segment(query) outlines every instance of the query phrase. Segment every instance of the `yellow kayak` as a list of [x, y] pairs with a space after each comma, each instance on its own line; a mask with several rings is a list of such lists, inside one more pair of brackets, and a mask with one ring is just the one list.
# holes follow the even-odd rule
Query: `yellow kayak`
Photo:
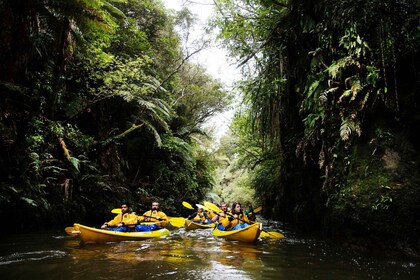
[[165, 236], [170, 234], [170, 231], [166, 229], [161, 229], [152, 231], [144, 232], [117, 232], [108, 230], [98, 229], [78, 224], [74, 224], [74, 229], [80, 232], [78, 236], [83, 243], [103, 243], [108, 242], [131, 241], [135, 241]]
[[76, 237], [81, 233], [73, 227], [66, 227], [65, 230], [66, 233], [71, 236]]
[[262, 227], [262, 223], [254, 223], [244, 228], [236, 230], [222, 231], [216, 228], [212, 232], [214, 236], [219, 237], [221, 237], [232, 240], [244, 242], [255, 242], [258, 238], [261, 232]]
[[215, 224], [214, 223], [208, 224], [200, 224], [195, 222], [191, 220], [185, 219], [185, 226], [186, 230], [204, 229], [210, 228], [214, 228]]

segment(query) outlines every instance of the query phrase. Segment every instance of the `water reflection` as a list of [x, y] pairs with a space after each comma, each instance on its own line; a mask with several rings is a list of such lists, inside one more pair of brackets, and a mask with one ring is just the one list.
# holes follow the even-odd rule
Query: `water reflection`
[[32, 235], [11, 236], [0, 240], [0, 274], [2, 279], [58, 279], [62, 280], [71, 279], [227, 279], [401, 279], [420, 279], [420, 273], [418, 262], [414, 260], [408, 260], [393, 256], [370, 256], [364, 253], [352, 251], [348, 248], [327, 244], [321, 241], [296, 237], [291, 233], [286, 233], [287, 239], [268, 239], [260, 240], [254, 244], [249, 244], [215, 238], [211, 234], [211, 229], [186, 231], [182, 229], [172, 230], [170, 236], [165, 238], [115, 243], [81, 245], [78, 240], [65, 234], [47, 233]]
[[50, 251], [40, 251], [15, 253], [8, 255], [0, 257], [0, 265], [7, 265], [15, 263], [24, 262], [35, 261], [39, 261], [44, 260], [50, 258], [54, 259], [55, 258], [61, 258], [65, 256], [67, 252], [56, 250], [52, 250]]

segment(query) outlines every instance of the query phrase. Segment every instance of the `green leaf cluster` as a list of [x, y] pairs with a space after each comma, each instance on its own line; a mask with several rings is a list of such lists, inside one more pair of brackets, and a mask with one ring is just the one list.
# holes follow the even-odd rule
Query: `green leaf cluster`
[[[358, 204], [352, 204], [357, 214], [363, 213], [363, 204], [368, 202], [370, 210], [382, 213], [381, 217], [398, 202], [379, 186], [387, 186], [395, 190], [395, 186], [402, 184], [399, 195], [412, 190], [413, 177], [394, 179], [406, 169], [412, 170], [419, 164], [417, 159], [409, 168], [400, 163], [392, 172], [378, 164], [373, 179], [375, 183], [364, 177], [354, 184], [357, 162], [361, 157], [354, 151], [361, 149], [368, 153], [373, 153], [367, 148], [378, 139], [375, 129], [379, 128], [390, 133], [391, 143], [370, 155], [379, 162], [386, 154], [387, 148], [417, 158], [419, 138], [411, 132], [419, 127], [419, 115], [414, 104], [418, 104], [418, 61], [413, 57], [419, 57], [419, 5], [413, 1], [334, 1], [220, 0], [215, 2], [219, 12], [212, 23], [220, 31], [219, 37], [238, 60], [238, 65], [242, 67], [244, 79], [238, 86], [243, 96], [243, 104], [240, 109], [242, 115], [232, 127], [239, 126], [236, 152], [242, 167], [249, 169], [252, 183], [265, 206], [275, 210], [267, 214], [313, 229], [322, 226], [327, 216], [336, 214], [335, 210], [350, 202], [351, 196], [343, 195], [356, 185], [361, 189], [373, 191], [373, 195], [356, 197]], [[371, 219], [379, 218], [372, 214]]]
[[209, 76], [203, 68], [190, 62], [181, 45], [181, 35], [175, 32], [176, 24], [185, 29], [192, 28], [194, 19], [188, 11], [176, 14], [169, 13], [158, 0], [139, 1], [135, 0], [64, 1], [60, 0], [36, 1], [18, 8], [12, 0], [0, 2], [0, 15], [4, 17], [0, 24], [2, 43], [0, 47], [0, 151], [0, 213], [8, 216], [13, 209], [18, 209], [19, 221], [30, 227], [79, 221], [96, 222], [108, 219], [109, 210], [118, 206], [122, 200], [131, 201], [134, 208], [140, 211], [148, 209], [152, 201], [158, 200], [169, 215], [182, 209], [181, 200], [199, 201], [213, 184], [214, 163], [206, 145], [208, 134], [200, 127], [210, 117], [226, 109], [231, 98], [220, 82]]

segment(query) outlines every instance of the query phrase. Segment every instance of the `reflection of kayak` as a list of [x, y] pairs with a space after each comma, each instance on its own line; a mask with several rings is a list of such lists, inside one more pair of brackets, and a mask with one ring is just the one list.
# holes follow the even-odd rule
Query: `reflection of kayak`
[[244, 228], [236, 230], [222, 231], [216, 228], [212, 232], [214, 236], [219, 237], [227, 238], [227, 239], [245, 242], [253, 242], [257, 240], [261, 232], [262, 224], [260, 223], [254, 223]]
[[215, 224], [214, 223], [208, 224], [200, 224], [195, 222], [191, 220], [186, 219], [185, 222], [185, 226], [186, 230], [204, 229], [209, 228], [214, 228]]
[[83, 243], [100, 243], [109, 242], [130, 241], [141, 240], [160, 237], [165, 236], [170, 234], [169, 230], [165, 229], [161, 229], [147, 232], [118, 232], [107, 230], [93, 228], [78, 224], [74, 224], [74, 228], [81, 232], [78, 236]]

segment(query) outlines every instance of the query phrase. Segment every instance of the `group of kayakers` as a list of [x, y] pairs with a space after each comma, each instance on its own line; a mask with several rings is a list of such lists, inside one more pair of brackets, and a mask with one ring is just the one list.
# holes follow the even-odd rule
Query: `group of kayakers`
[[239, 202], [234, 202], [230, 210], [228, 206], [224, 201], [220, 205], [221, 212], [216, 212], [205, 210], [201, 207], [199, 207], [197, 212], [186, 218], [196, 223], [203, 224], [207, 224], [216, 223], [219, 230], [234, 230], [246, 227], [251, 223], [255, 221], [256, 216], [253, 208], [251, 204], [250, 204], [248, 209], [244, 212]]
[[238, 202], [233, 202], [230, 212], [226, 203], [222, 202], [220, 205], [222, 212], [216, 213], [212, 220], [213, 222], [217, 223], [217, 228], [220, 230], [235, 230], [239, 229], [244, 228], [255, 221], [255, 214], [251, 204], [248, 210], [244, 212], [240, 203]]
[[130, 211], [130, 206], [128, 202], [123, 202], [121, 205], [121, 212], [112, 220], [103, 224], [100, 228], [121, 232], [130, 232], [134, 231], [141, 232], [157, 230], [166, 227], [168, 223], [168, 217], [164, 212], [160, 211], [158, 202], [153, 202], [150, 210], [146, 212], [142, 215], [138, 215]]
[[[158, 202], [153, 202], [150, 210], [141, 215], [130, 212], [130, 206], [128, 202], [123, 202], [121, 205], [121, 212], [112, 220], [103, 224], [100, 228], [121, 232], [141, 232], [157, 230], [166, 227], [168, 223], [168, 217], [164, 212], [160, 211]], [[216, 223], [218, 229], [223, 231], [228, 230], [235, 230], [244, 228], [255, 221], [255, 213], [252, 205], [244, 212], [239, 202], [234, 202], [231, 209], [229, 209], [227, 203], [223, 202], [219, 204], [221, 212], [211, 211], [202, 207], [198, 207], [197, 212], [187, 217], [187, 219], [200, 224], [209, 224]]]

